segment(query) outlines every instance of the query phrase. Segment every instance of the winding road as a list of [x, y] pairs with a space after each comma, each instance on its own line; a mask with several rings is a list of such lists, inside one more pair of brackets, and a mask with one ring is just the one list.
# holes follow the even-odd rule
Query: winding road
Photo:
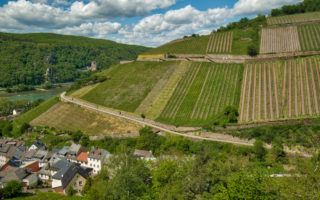
[[192, 139], [203, 140], [226, 143], [237, 145], [248, 146], [253, 146], [254, 141], [245, 140], [235, 137], [229, 135], [214, 133], [199, 133], [196, 136], [195, 133], [181, 133], [176, 130], [176, 127], [156, 122], [152, 120], [148, 119], [144, 119], [133, 114], [122, 111], [112, 109], [108, 108], [88, 102], [77, 98], [66, 96], [66, 92], [63, 92], [60, 96], [60, 100], [64, 102], [71, 103], [87, 109], [93, 110], [101, 113], [111, 115], [115, 117], [125, 119], [144, 126], [148, 126], [164, 132], [169, 133], [175, 135], [186, 137]]

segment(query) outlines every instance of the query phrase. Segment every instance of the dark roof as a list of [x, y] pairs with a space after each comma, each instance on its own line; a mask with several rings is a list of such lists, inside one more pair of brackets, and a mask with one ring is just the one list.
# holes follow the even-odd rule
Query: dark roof
[[[8, 158], [15, 156], [17, 149], [21, 152], [22, 151], [24, 151], [23, 143], [22, 141], [10, 140], [1, 140], [0, 143], [0, 155], [2, 155]], [[19, 158], [21, 155], [22, 154], [18, 152], [16, 156]]]
[[8, 171], [4, 171], [0, 172], [0, 178], [1, 176], [0, 182], [4, 182], [2, 183], [8, 182], [14, 180], [20, 181], [29, 175], [29, 173], [25, 170], [27, 169], [17, 168], [13, 168]]
[[24, 159], [30, 159], [36, 154], [37, 150], [30, 150], [26, 152], [25, 151], [23, 158]]
[[101, 160], [110, 156], [111, 154], [107, 151], [103, 149], [95, 149], [91, 150], [88, 156], [88, 158], [91, 158]]
[[69, 147], [66, 146], [64, 147], [58, 151], [58, 154], [61, 155], [66, 155], [68, 152], [69, 151]]
[[41, 150], [42, 149], [38, 150], [34, 156], [36, 158], [41, 159], [41, 160], [47, 156], [48, 152], [49, 151]]
[[[79, 166], [78, 164], [70, 162], [66, 163], [64, 162], [60, 162], [59, 164], [61, 168], [56, 174], [54, 174], [52, 178], [54, 179], [61, 180], [63, 189], [64, 188], [66, 188], [70, 182], [74, 177], [77, 174], [81, 175], [82, 177], [86, 178], [89, 176], [88, 171]], [[65, 164], [63, 167], [62, 164]]]
[[38, 149], [45, 149], [45, 146], [42, 141], [38, 140], [37, 140], [31, 145], [35, 145]]

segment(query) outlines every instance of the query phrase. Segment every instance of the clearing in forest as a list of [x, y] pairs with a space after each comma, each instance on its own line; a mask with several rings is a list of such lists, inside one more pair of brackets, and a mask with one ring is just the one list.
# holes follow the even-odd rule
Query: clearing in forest
[[302, 25], [298, 27], [299, 36], [302, 50], [305, 51], [320, 50], [320, 24], [309, 24], [305, 25]]
[[285, 24], [298, 23], [309, 22], [313, 22], [320, 21], [320, 12], [312, 12], [308, 13], [298, 14], [292, 15], [288, 15], [275, 17], [271, 17], [267, 18], [267, 21], [268, 25], [278, 25]]
[[263, 27], [261, 36], [260, 53], [262, 54], [275, 53], [292, 52], [301, 51], [298, 32], [297, 27], [293, 26], [289, 27], [271, 28], [264, 28]]
[[176, 62], [135, 62], [130, 64], [119, 65], [114, 67], [105, 74], [103, 74], [109, 78], [104, 82], [99, 84], [98, 86], [91, 90], [83, 96], [82, 95], [82, 99], [100, 105], [125, 111], [134, 112], [149, 93], [152, 90], [159, 80], [163, 78], [163, 77], [170, 68], [174, 67]]
[[241, 95], [240, 108], [240, 113], [239, 122], [242, 123], [258, 122], [273, 121], [281, 119], [291, 119], [315, 116], [320, 114], [320, 81], [319, 66], [320, 62], [319, 57], [312, 57], [308, 58], [294, 59], [283, 61], [249, 63], [245, 67], [244, 78]]
[[138, 135], [141, 126], [124, 119], [122, 119], [88, 110], [72, 104], [64, 103], [60, 102], [38, 117], [31, 122], [31, 125], [36, 126], [46, 126], [55, 128], [60, 130], [81, 131], [89, 135], [98, 136], [113, 136], [117, 137], [126, 136], [130, 137]]
[[231, 32], [212, 33], [209, 40], [207, 47], [207, 51], [206, 52], [210, 54], [211, 53], [231, 53], [232, 49], [233, 36], [233, 32], [229, 31]]
[[241, 82], [243, 69], [243, 65], [233, 64], [198, 63], [193, 63], [178, 84], [173, 94], [165, 108], [158, 119], [159, 121], [166, 122], [177, 125], [188, 125], [201, 126], [213, 121], [214, 119], [222, 114], [225, 107], [230, 106], [238, 107], [239, 101]]
[[184, 75], [188, 70], [190, 65], [190, 63], [186, 62], [181, 62], [180, 64], [175, 66], [173, 70], [169, 70], [171, 74], [167, 76], [165, 80], [161, 79], [147, 97], [142, 103], [136, 111], [136, 113], [143, 113], [145, 114], [147, 118], [155, 119], [161, 114], [176, 88], [179, 82]]

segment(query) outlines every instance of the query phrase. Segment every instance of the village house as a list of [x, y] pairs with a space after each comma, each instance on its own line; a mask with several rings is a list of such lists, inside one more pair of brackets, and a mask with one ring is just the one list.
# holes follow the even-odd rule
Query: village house
[[28, 151], [29, 149], [29, 151], [32, 150], [45, 150], [45, 145], [41, 142], [43, 141], [37, 140], [29, 147]]
[[151, 161], [156, 159], [153, 155], [151, 151], [142, 150], [138, 150], [136, 149], [133, 154], [135, 156], [139, 158], [147, 161]]
[[55, 149], [51, 151], [47, 151], [45, 145], [39, 140], [35, 141], [29, 148], [25, 148], [24, 143], [16, 140], [0, 140], [0, 156], [1, 162], [0, 185], [4, 186], [8, 181], [15, 180], [22, 182], [24, 187], [28, 188], [37, 186], [39, 178], [44, 185], [49, 186], [55, 191], [61, 193], [65, 193], [67, 188], [70, 187], [77, 192], [81, 192], [89, 176], [98, 174], [101, 170], [104, 163], [111, 155], [108, 151], [101, 149], [94, 148], [88, 151], [80, 145], [74, 143], [70, 146], [65, 146], [60, 149]]
[[23, 142], [14, 140], [9, 140], [1, 139], [0, 142], [0, 169], [7, 163], [12, 159], [15, 162], [20, 162], [21, 156], [22, 156], [25, 149], [24, 148]]
[[93, 168], [93, 174], [97, 174], [101, 171], [102, 167], [102, 165], [111, 155], [108, 151], [101, 149], [94, 149], [96, 148], [92, 149], [88, 155], [88, 167]]
[[66, 193], [66, 191], [67, 187], [71, 187], [78, 192], [81, 192], [86, 182], [86, 180], [89, 176], [89, 170], [84, 169], [79, 165], [75, 163], [67, 161], [68, 160], [61, 160], [52, 166], [52, 167], [59, 170], [52, 176], [52, 188], [57, 192], [62, 193]]
[[38, 184], [38, 179], [36, 175], [31, 173], [26, 169], [13, 167], [11, 167], [4, 170], [3, 169], [0, 173], [0, 188], [3, 188], [8, 182], [13, 181], [17, 181], [22, 182], [23, 186], [23, 187], [27, 188], [35, 186]]

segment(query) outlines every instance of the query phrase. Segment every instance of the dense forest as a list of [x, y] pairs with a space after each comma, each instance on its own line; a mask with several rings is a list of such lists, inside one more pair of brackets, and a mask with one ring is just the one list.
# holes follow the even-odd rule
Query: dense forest
[[117, 63], [121, 60], [126, 60], [135, 59], [138, 54], [148, 49], [147, 48], [139, 46], [121, 44], [106, 40], [93, 39], [82, 37], [40, 33], [34, 34], [16, 34], [0, 33], [0, 69], [2, 73], [0, 75], [0, 87], [11, 87], [19, 84], [30, 85], [39, 85], [45, 83], [45, 76], [47, 69], [50, 69], [51, 79], [52, 83], [71, 82], [87, 74], [84, 69], [91, 64], [92, 61], [96, 61], [98, 68], [106, 68], [111, 65]]
[[320, 11], [320, 0], [304, 0], [304, 1], [295, 5], [286, 5], [281, 8], [277, 9], [273, 9], [271, 12], [271, 16], [277, 16], [295, 14], [309, 12], [311, 12]]

